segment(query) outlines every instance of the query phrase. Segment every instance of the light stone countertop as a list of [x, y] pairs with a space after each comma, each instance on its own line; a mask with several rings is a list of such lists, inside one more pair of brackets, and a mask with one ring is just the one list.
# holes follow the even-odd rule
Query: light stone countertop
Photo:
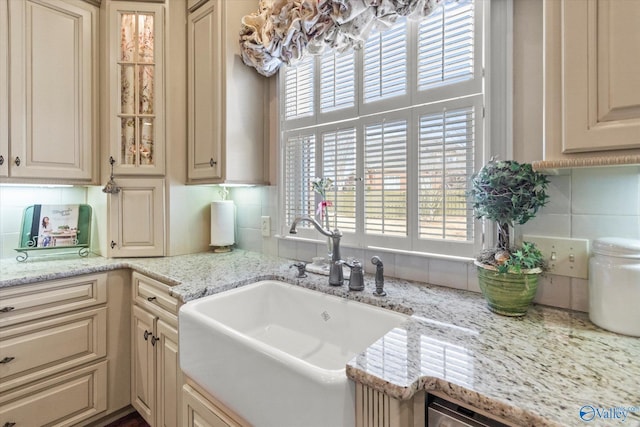
[[480, 295], [470, 292], [388, 278], [384, 281], [388, 296], [381, 298], [373, 296], [373, 276], [365, 275], [366, 289], [360, 292], [349, 292], [347, 287], [330, 287], [326, 276], [311, 274], [305, 279], [294, 279], [295, 271], [287, 260], [239, 250], [226, 254], [205, 253], [163, 258], [109, 259], [94, 256], [83, 258], [68, 256], [29, 259], [23, 264], [7, 258], [0, 261], [0, 293], [4, 287], [123, 268], [130, 268], [172, 285], [172, 294], [185, 302], [264, 279], [276, 279], [413, 315], [406, 324], [393, 330], [348, 363], [346, 370], [349, 377], [398, 399], [409, 399], [419, 390], [437, 390], [453, 398], [494, 414], [517, 425], [537, 426], [585, 426], [578, 413], [584, 405], [608, 411], [612, 408], [635, 407], [638, 412], [629, 412], [626, 421], [595, 419], [590, 425], [608, 425], [640, 426], [640, 339], [607, 332], [593, 325], [586, 314], [534, 305], [523, 319], [508, 318], [491, 313]]

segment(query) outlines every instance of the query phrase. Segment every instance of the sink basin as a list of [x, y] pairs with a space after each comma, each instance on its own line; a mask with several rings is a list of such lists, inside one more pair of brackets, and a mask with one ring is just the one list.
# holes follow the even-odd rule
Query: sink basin
[[276, 281], [263, 281], [190, 302], [181, 307], [179, 317], [180, 361], [183, 371], [207, 391], [255, 426], [352, 426], [355, 422], [355, 385], [346, 377], [345, 366], [350, 359], [407, 319], [406, 315]]

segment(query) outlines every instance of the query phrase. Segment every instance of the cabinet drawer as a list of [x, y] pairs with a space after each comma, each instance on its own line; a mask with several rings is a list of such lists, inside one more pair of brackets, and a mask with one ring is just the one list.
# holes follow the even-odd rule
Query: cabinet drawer
[[0, 329], [0, 392], [91, 361], [106, 356], [106, 307], [73, 314], [59, 316], [41, 321], [9, 328]]
[[107, 361], [99, 363], [66, 373], [9, 393], [0, 395], [0, 425], [31, 426], [67, 426], [74, 425], [99, 413], [106, 410], [107, 404]]
[[170, 286], [145, 276], [134, 271], [133, 276], [133, 296], [135, 301], [145, 306], [151, 306], [165, 310], [172, 314], [177, 315], [179, 306], [179, 301], [175, 298], [169, 295]]
[[67, 279], [48, 281], [30, 285], [23, 285], [5, 288], [0, 293], [0, 328], [18, 323], [41, 318], [57, 314], [105, 303], [107, 298], [106, 286], [107, 282], [107, 273], [82, 276]]

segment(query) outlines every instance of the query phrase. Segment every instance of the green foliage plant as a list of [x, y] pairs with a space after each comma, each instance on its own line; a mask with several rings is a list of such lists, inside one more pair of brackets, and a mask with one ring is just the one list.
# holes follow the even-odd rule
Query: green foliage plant
[[533, 218], [540, 208], [546, 204], [549, 197], [546, 192], [549, 181], [546, 176], [533, 170], [530, 164], [522, 164], [515, 161], [501, 161], [493, 159], [472, 177], [469, 195], [477, 219], [485, 218], [496, 222], [498, 235], [497, 246], [489, 253], [485, 252], [478, 257], [478, 261], [496, 266], [500, 272], [514, 272], [519, 273], [523, 270], [545, 267], [544, 258], [534, 244], [526, 242], [519, 248], [510, 248], [510, 228], [517, 224], [523, 224]]

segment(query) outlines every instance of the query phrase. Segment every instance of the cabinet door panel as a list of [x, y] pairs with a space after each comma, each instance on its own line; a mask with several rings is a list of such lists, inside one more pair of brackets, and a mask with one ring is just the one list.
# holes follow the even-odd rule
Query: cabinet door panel
[[640, 43], [640, 26], [635, 25], [640, 14], [640, 2], [603, 0], [597, 1], [571, 0], [546, 0], [545, 5], [545, 49], [546, 75], [545, 125], [546, 129], [545, 158], [552, 159], [559, 150], [561, 155], [588, 152], [607, 152], [620, 155], [635, 153], [640, 146], [640, 58], [637, 47]]
[[199, 393], [186, 384], [183, 389], [183, 417], [182, 421], [184, 427], [229, 427], [237, 425], [230, 420], [221, 418], [218, 412], [211, 403], [204, 399]]
[[109, 44], [108, 66], [109, 119], [108, 130], [109, 134], [110, 154], [116, 161], [114, 166], [115, 174], [148, 175], [165, 175], [165, 116], [164, 41], [165, 5], [147, 2], [111, 1], [107, 3]]
[[152, 345], [152, 338], [154, 338], [154, 333], [156, 317], [142, 309], [134, 305], [132, 315], [132, 359], [131, 400], [134, 407], [150, 425], [155, 425], [155, 418], [156, 398], [155, 394], [156, 380], [156, 367], [155, 346]]
[[93, 40], [97, 30], [97, 10], [92, 6], [78, 2], [54, 0], [26, 1], [9, 1], [10, 36], [11, 104], [11, 152], [10, 175], [14, 177], [49, 178], [89, 181], [93, 178], [94, 146], [93, 141], [97, 140], [93, 126], [93, 119], [96, 112], [92, 85], [97, 72], [97, 55]]
[[158, 361], [157, 365], [158, 373], [157, 402], [157, 425], [161, 427], [179, 427], [180, 392], [182, 385], [182, 380], [181, 369], [179, 365], [178, 352], [178, 329], [159, 319], [157, 323], [157, 337], [160, 339], [156, 343], [158, 354]]
[[188, 154], [189, 158], [188, 169], [190, 179], [218, 179], [222, 177], [221, 143], [223, 138], [222, 115], [222, 79], [221, 75], [222, 38], [219, 33], [221, 26], [220, 9], [217, 2], [210, 1], [188, 17], [188, 93], [189, 103], [188, 126]]
[[110, 255], [114, 257], [137, 256], [164, 256], [164, 181], [160, 179], [119, 179], [118, 184], [121, 188], [120, 193], [109, 195], [110, 228], [112, 235], [111, 242]]
[[0, 0], [0, 177], [4, 177], [8, 176], [9, 151], [9, 112], [8, 114], [9, 102], [8, 89], [9, 85], [8, 80], [8, 27], [8, 5], [7, 0]]

